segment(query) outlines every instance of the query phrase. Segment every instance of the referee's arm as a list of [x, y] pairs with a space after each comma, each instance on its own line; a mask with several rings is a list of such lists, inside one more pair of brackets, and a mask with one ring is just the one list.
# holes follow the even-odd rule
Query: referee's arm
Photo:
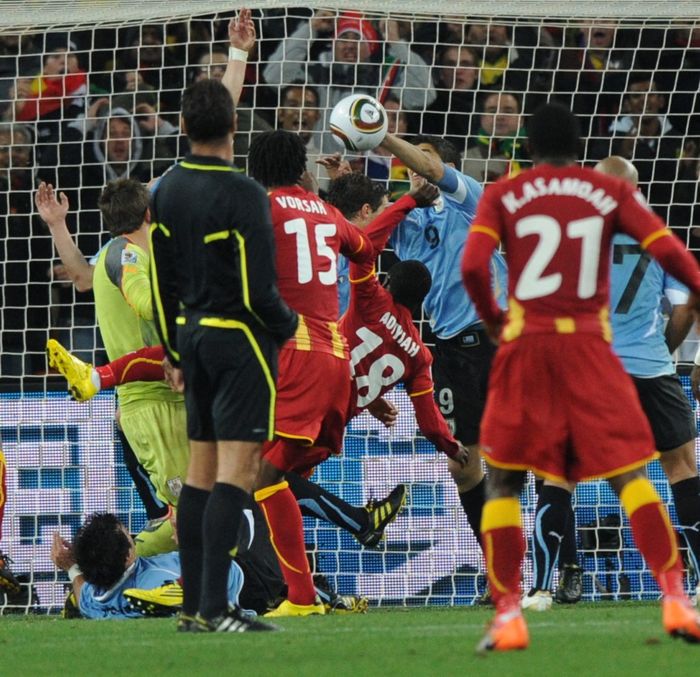
[[179, 364], [180, 358], [176, 343], [176, 319], [179, 313], [179, 301], [173, 243], [171, 234], [167, 227], [154, 221], [150, 229], [151, 261], [151, 284], [153, 299], [153, 312], [156, 328], [167, 355], [174, 366]]
[[281, 297], [277, 285], [274, 239], [269, 200], [264, 190], [260, 188], [251, 191], [250, 199], [240, 221], [238, 234], [241, 265], [241, 280], [243, 287], [244, 304], [248, 310], [275, 338], [281, 344], [293, 336], [298, 324], [298, 316]]

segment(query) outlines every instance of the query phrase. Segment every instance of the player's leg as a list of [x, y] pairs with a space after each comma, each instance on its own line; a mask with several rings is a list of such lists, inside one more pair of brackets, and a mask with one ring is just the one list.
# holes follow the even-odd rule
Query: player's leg
[[690, 602], [684, 593], [682, 575], [682, 564], [676, 541], [676, 537], [667, 512], [652, 484], [646, 477], [643, 470], [636, 470], [610, 478], [609, 482], [620, 498], [621, 503], [629, 518], [636, 545], [648, 564], [664, 596], [663, 603], [663, 620], [666, 631], [673, 636], [679, 636], [690, 642], [700, 642], [700, 616], [693, 610]]
[[230, 565], [230, 551], [236, 547], [243, 511], [250, 504], [250, 497], [259, 471], [261, 443], [253, 441], [218, 440], [217, 445], [215, 480], [204, 511], [202, 524], [203, 538], [202, 586], [199, 613], [205, 619], [210, 621], [224, 615], [228, 608], [228, 576]]
[[316, 594], [305, 549], [302, 518], [299, 506], [284, 477], [284, 472], [276, 466], [289, 467], [294, 464], [294, 459], [304, 453], [304, 449], [299, 443], [286, 438], [279, 438], [268, 445], [264, 453], [257, 484], [260, 488], [255, 493], [255, 499], [263, 512], [268, 526], [271, 541], [277, 555], [280, 567], [288, 589], [287, 600], [272, 615], [300, 615], [321, 614], [325, 612], [323, 605], [316, 603]]
[[691, 440], [677, 448], [661, 454], [661, 464], [669, 481], [678, 518], [684, 539], [687, 543], [689, 556], [699, 590], [700, 588], [700, 479], [698, 475], [695, 452], [695, 441]]
[[95, 367], [72, 354], [54, 339], [49, 339], [46, 347], [49, 365], [59, 371], [68, 380], [68, 389], [74, 399], [81, 401], [87, 401], [96, 395], [100, 390], [135, 381], [159, 381], [164, 379], [162, 364], [164, 354], [162, 346], [147, 347], [125, 355], [103, 366]]
[[364, 547], [374, 547], [379, 543], [387, 526], [396, 518], [404, 504], [407, 490], [404, 484], [397, 485], [383, 500], [371, 501], [364, 507], [356, 507], [336, 496], [319, 485], [293, 472], [288, 472], [285, 477], [299, 505], [302, 515], [326, 521], [352, 534]]
[[455, 437], [463, 443], [469, 452], [469, 462], [463, 467], [448, 459], [448, 468], [457, 488], [461, 505], [476, 538], [481, 543], [481, 519], [485, 498], [485, 480], [479, 453], [479, 428], [485, 405], [490, 367], [495, 348], [483, 331], [467, 332], [447, 341], [436, 340], [434, 356], [433, 375], [435, 383], [435, 396], [441, 412], [447, 421]]
[[572, 517], [571, 494], [575, 485], [546, 481], [540, 483], [531, 544], [533, 564], [533, 581], [531, 589], [522, 601], [522, 608], [538, 611], [548, 610], [552, 604], [552, 596], [551, 591], [552, 579], [559, 555], [560, 545], [566, 533], [567, 525]]
[[695, 440], [697, 433], [695, 417], [678, 377], [674, 374], [649, 379], [633, 378], [644, 411], [650, 423], [657, 448], [661, 453], [660, 461], [670, 485], [683, 536], [687, 544], [691, 562], [698, 583], [700, 583], [700, 483], [695, 454]]
[[525, 550], [519, 498], [525, 478], [525, 472], [505, 470], [490, 466], [487, 484], [487, 500], [483, 510], [482, 533], [484, 553], [487, 564], [489, 583], [496, 610], [496, 616], [487, 633], [477, 647], [477, 651], [524, 649], [529, 643], [528, 631], [520, 610], [520, 571]]

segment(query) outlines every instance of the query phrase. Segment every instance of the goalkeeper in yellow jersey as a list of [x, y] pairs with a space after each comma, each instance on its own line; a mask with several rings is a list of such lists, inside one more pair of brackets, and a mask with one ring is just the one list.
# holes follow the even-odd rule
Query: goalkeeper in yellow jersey
[[[128, 352], [159, 343], [153, 322], [149, 268], [148, 226], [150, 218], [148, 189], [134, 179], [120, 179], [108, 183], [98, 202], [104, 223], [114, 238], [99, 253], [94, 272], [93, 286], [98, 323], [108, 356], [112, 359]], [[138, 459], [151, 477], [160, 499], [172, 506], [176, 505], [189, 460], [183, 395], [172, 391], [164, 381], [128, 383], [117, 387], [121, 414], [121, 426]], [[175, 549], [171, 521], [165, 519], [140, 533], [136, 539], [138, 555], [149, 555]], [[51, 186], [42, 183], [37, 191], [36, 202], [40, 216], [49, 224], [64, 222], [70, 204], [63, 193], [58, 200]], [[51, 340], [47, 345], [49, 363], [70, 379], [81, 366], [57, 341]]]

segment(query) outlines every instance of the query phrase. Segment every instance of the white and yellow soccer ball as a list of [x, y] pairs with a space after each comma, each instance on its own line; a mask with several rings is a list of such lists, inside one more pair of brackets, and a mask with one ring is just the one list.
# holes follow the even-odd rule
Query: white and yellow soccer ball
[[330, 130], [335, 140], [346, 149], [350, 151], [361, 151], [373, 149], [380, 145], [387, 133], [388, 123], [386, 111], [379, 101], [369, 95], [361, 94], [355, 94], [344, 98], [336, 104], [331, 113], [329, 122]]

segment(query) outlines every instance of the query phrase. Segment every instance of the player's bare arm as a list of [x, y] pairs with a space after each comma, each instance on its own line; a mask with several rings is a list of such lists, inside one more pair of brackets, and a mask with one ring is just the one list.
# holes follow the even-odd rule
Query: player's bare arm
[[441, 180], [444, 174], [444, 166], [436, 151], [430, 152], [426, 149], [414, 145], [392, 134], [387, 134], [380, 147], [382, 147], [400, 159], [409, 169], [435, 183]]
[[672, 353], [683, 343], [695, 321], [695, 317], [693, 312], [686, 304], [681, 305], [674, 305], [671, 311], [665, 332], [666, 342], [671, 353]]
[[52, 236], [57, 251], [68, 277], [80, 292], [92, 289], [94, 270], [75, 243], [67, 227], [66, 217], [70, 207], [68, 197], [62, 191], [57, 195], [52, 185], [41, 181], [35, 196], [35, 205], [40, 216], [47, 225]]
[[234, 104], [238, 104], [242, 91], [248, 55], [255, 45], [256, 35], [255, 25], [251, 17], [250, 9], [243, 8], [236, 17], [232, 18], [228, 27], [228, 32], [230, 44], [229, 59], [222, 81], [233, 98]]

